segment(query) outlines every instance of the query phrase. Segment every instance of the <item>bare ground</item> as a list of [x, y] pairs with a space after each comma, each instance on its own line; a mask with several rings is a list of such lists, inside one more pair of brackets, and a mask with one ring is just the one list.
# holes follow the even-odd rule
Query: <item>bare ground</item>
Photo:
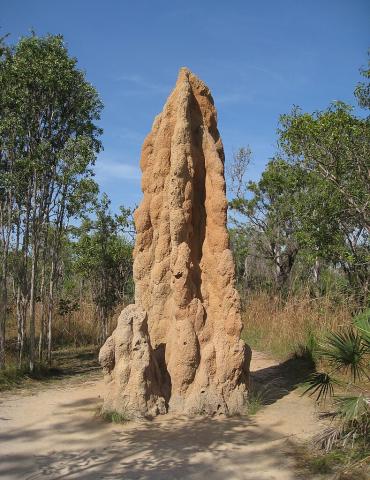
[[311, 399], [299, 395], [294, 386], [304, 373], [304, 365], [291, 361], [278, 364], [266, 355], [255, 351], [252, 362], [254, 388], [262, 389], [264, 408], [252, 417], [210, 419], [204, 417], [188, 418], [174, 417], [169, 415], [147, 422], [120, 425], [105, 423], [95, 415], [101, 404], [102, 381], [100, 372], [91, 372], [76, 379], [50, 384], [39, 391], [22, 392], [2, 394], [0, 402], [0, 478], [5, 480], [26, 479], [134, 480], [200, 479], [219, 480], [286, 480], [314, 478], [298, 469], [296, 458], [296, 445], [308, 439], [320, 429]]

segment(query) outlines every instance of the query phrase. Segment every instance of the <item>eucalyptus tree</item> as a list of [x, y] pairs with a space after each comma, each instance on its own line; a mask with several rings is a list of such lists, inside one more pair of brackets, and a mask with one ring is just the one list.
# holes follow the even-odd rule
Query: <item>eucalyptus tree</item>
[[300, 227], [300, 220], [297, 209], [306, 184], [306, 178], [301, 169], [290, 165], [280, 158], [275, 158], [269, 162], [258, 182], [248, 182], [245, 190], [239, 189], [240, 194], [230, 202], [230, 207], [240, 216], [235, 219], [237, 226], [245, 230], [247, 228], [250, 241], [249, 250], [253, 249], [253, 254], [269, 261], [274, 268], [276, 285], [278, 289], [285, 287], [299, 250], [299, 245], [297, 234]]
[[[370, 249], [369, 243], [370, 223], [370, 123], [368, 118], [361, 118], [354, 115], [350, 106], [337, 102], [324, 111], [311, 114], [302, 112], [296, 108], [290, 114], [281, 116], [279, 135], [279, 142], [288, 162], [292, 165], [299, 165], [307, 174], [313, 174], [317, 182], [314, 186], [315, 196], [307, 197], [310, 201], [312, 214], [311, 219], [307, 217], [306, 227], [312, 238], [316, 238], [318, 248], [334, 265], [339, 264], [347, 276], [351, 284], [366, 301], [369, 283]], [[361, 98], [365, 103], [365, 92]], [[316, 219], [314, 204], [316, 207]]]
[[132, 256], [133, 244], [132, 240], [133, 230], [131, 215], [131, 210], [121, 207], [119, 215], [113, 215], [110, 211], [110, 199], [104, 194], [96, 206], [94, 213], [95, 219], [85, 218], [80, 227], [75, 231], [77, 239], [75, 246], [75, 266], [76, 270], [90, 286], [94, 303], [96, 307], [98, 320], [100, 326], [99, 343], [103, 344], [108, 335], [108, 322], [116, 306], [125, 302], [132, 294], [133, 287], [132, 280]]
[[367, 68], [360, 68], [360, 72], [364, 78], [364, 81], [358, 83], [354, 92], [357, 100], [360, 107], [364, 109], [370, 109], [370, 49], [368, 55], [368, 64]]
[[304, 113], [296, 106], [290, 114], [282, 115], [280, 120], [279, 141], [282, 148], [289, 158], [295, 162], [300, 162], [305, 169], [316, 172], [329, 182], [340, 195], [347, 214], [352, 217], [354, 222], [369, 232], [370, 228], [370, 171], [369, 167], [370, 149], [370, 122], [366, 119], [356, 117], [352, 112], [352, 108], [342, 102], [335, 102], [326, 110], [313, 113]]
[[[368, 301], [370, 257], [369, 233], [370, 223], [370, 117], [361, 117], [354, 114], [352, 107], [341, 102], [335, 102], [326, 109], [312, 113], [304, 113], [296, 106], [289, 114], [281, 115], [278, 131], [279, 156], [268, 163], [258, 182], [246, 182], [243, 173], [248, 164], [242, 154], [246, 149], [240, 150], [240, 154], [234, 158], [237, 164], [232, 170], [232, 180], [236, 179], [245, 186], [235, 189], [231, 206], [238, 214], [236, 218], [240, 231], [248, 231], [250, 251], [252, 242], [256, 254], [268, 259], [275, 265], [277, 286], [285, 285], [298, 254], [318, 272], [320, 264], [325, 264], [345, 274], [352, 291], [363, 304]], [[366, 81], [357, 86], [355, 93], [360, 107], [369, 109], [369, 88], [370, 69], [362, 71]]]
[[[18, 295], [29, 308], [29, 368], [33, 371], [35, 359], [35, 314], [36, 294], [39, 287], [37, 282], [41, 251], [45, 249], [49, 252], [48, 259], [50, 263], [48, 297], [50, 323], [56, 267], [60, 246], [60, 239], [67, 221], [76, 214], [89, 195], [97, 190], [92, 178], [92, 166], [101, 147], [99, 138], [101, 131], [95, 123], [100, 117], [102, 104], [94, 87], [86, 80], [84, 72], [77, 68], [77, 60], [69, 55], [61, 35], [40, 37], [34, 35], [22, 38], [16, 46], [10, 48], [2, 65], [1, 90], [0, 137], [2, 156], [10, 174], [2, 185], [6, 192], [14, 192], [15, 204], [13, 226], [13, 244], [18, 253], [18, 272], [14, 275], [18, 282]], [[20, 327], [20, 337], [24, 336], [24, 328]], [[25, 322], [20, 315], [19, 323]]]
[[[2, 142], [0, 145], [0, 237], [0, 253], [1, 257], [0, 270], [0, 368], [5, 367], [5, 327], [7, 314], [8, 292], [8, 284], [7, 279], [8, 273], [9, 253], [12, 230], [13, 218], [14, 194], [13, 189], [9, 187], [12, 174], [12, 160], [8, 159]], [[5, 65], [10, 52], [9, 48], [4, 43], [4, 38], [0, 38], [0, 91], [4, 90], [6, 83]], [[4, 96], [0, 94], [0, 113], [4, 108]], [[3, 133], [3, 125], [0, 125], [0, 132]]]

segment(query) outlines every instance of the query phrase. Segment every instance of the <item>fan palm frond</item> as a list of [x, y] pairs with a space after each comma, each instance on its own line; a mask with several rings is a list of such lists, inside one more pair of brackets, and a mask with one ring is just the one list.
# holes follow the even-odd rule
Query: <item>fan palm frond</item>
[[342, 331], [330, 333], [327, 336], [325, 344], [321, 350], [321, 355], [326, 358], [333, 367], [337, 370], [350, 370], [351, 377], [356, 382], [362, 375], [366, 375], [364, 361], [365, 351], [365, 347], [360, 334], [352, 328], [348, 328]]
[[318, 447], [323, 449], [328, 452], [339, 442], [343, 435], [343, 425], [336, 425], [328, 427], [314, 437], [314, 442]]
[[319, 446], [327, 451], [331, 450], [335, 446], [345, 446], [361, 439], [367, 443], [370, 431], [370, 399], [362, 395], [355, 397], [335, 397], [335, 403], [336, 409], [330, 412], [326, 412], [321, 415], [321, 418], [330, 418], [334, 423], [318, 435], [315, 439], [315, 443], [319, 444]]
[[347, 422], [355, 422], [360, 423], [364, 422], [369, 423], [370, 421], [370, 399], [363, 395], [357, 396], [338, 396], [334, 397], [336, 408], [337, 417], [338, 416]]
[[316, 372], [312, 374], [304, 385], [306, 388], [302, 394], [309, 394], [310, 397], [316, 394], [316, 402], [324, 401], [328, 395], [333, 397], [334, 391], [333, 385], [338, 382], [328, 374], [323, 372]]

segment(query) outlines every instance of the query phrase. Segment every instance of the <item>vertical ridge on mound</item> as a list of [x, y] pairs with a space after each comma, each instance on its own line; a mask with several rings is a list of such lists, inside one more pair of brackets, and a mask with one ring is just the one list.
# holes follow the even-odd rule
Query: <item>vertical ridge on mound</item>
[[181, 68], [175, 88], [168, 99], [161, 114], [156, 117], [152, 129], [143, 144], [141, 160], [143, 200], [134, 215], [137, 233], [134, 257], [135, 304], [147, 314], [150, 342], [153, 354], [161, 372], [161, 390], [170, 410], [183, 413], [227, 414], [240, 412], [245, 402], [250, 356], [248, 349], [240, 339], [242, 324], [240, 314], [240, 300], [235, 288], [234, 267], [226, 225], [227, 217], [224, 172], [224, 152], [217, 126], [217, 115], [211, 94], [207, 86], [187, 69]]

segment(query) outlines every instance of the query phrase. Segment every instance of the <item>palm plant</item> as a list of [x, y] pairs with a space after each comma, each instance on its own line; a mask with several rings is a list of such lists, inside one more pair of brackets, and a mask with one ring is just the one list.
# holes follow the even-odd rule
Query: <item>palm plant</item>
[[[370, 328], [370, 308], [354, 318], [353, 325], [338, 332], [327, 334], [323, 342], [318, 348], [317, 357], [322, 359], [329, 368], [329, 372], [316, 372], [309, 377], [304, 394], [315, 396], [317, 403], [324, 403], [329, 396], [332, 400], [332, 409], [321, 416], [332, 419], [332, 425], [323, 432], [318, 439], [320, 445], [328, 451], [336, 446], [362, 441], [367, 445], [369, 444], [370, 425], [370, 398], [369, 391], [360, 384], [365, 380], [369, 381]], [[336, 395], [336, 389], [340, 389], [344, 393]], [[343, 374], [338, 378], [339, 373]]]

